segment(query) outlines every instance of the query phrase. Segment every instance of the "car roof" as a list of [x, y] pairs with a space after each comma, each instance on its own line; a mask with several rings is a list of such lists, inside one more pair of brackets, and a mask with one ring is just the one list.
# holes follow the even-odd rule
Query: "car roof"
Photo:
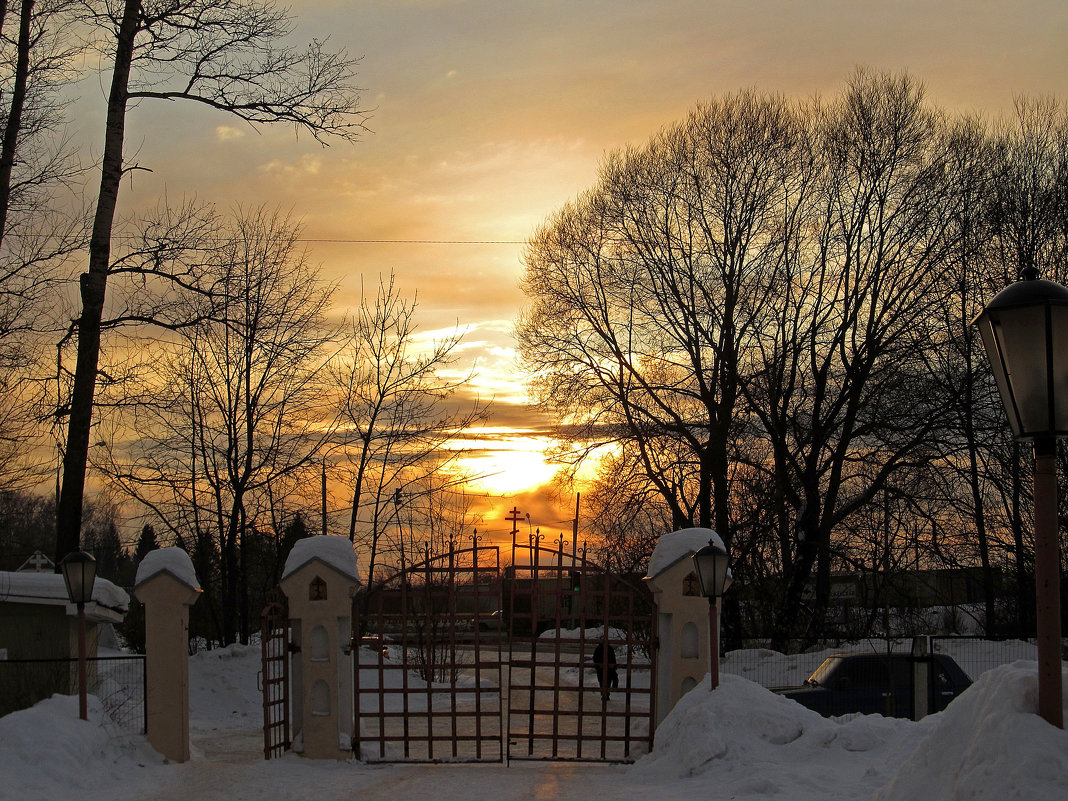
[[827, 658], [841, 657], [862, 658], [877, 658], [881, 659], [890, 658], [907, 658], [911, 656], [911, 652], [905, 652], [899, 651], [888, 653], [884, 652], [864, 651], [855, 651], [853, 652], [838, 652], [827, 655]]

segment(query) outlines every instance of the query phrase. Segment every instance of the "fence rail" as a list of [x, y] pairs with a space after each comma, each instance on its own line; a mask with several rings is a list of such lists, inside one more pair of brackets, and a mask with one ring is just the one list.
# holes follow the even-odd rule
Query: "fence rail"
[[[123, 731], [134, 733], [144, 733], [146, 728], [145, 683], [145, 661], [142, 655], [87, 658], [87, 693], [99, 698], [110, 720]], [[78, 694], [78, 659], [15, 659], [0, 661], [0, 716], [30, 707], [54, 694]]]

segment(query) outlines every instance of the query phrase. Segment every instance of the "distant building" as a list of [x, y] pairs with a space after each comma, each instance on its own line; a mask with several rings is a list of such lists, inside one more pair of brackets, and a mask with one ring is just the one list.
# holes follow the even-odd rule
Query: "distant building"
[[[33, 570], [21, 570], [16, 572], [0, 571], [0, 659], [56, 659], [77, 657], [77, 609], [69, 602], [63, 576], [53, 572], [37, 572]], [[95, 656], [101, 627], [121, 622], [130, 604], [127, 593], [105, 579], [97, 578], [94, 586], [93, 599], [86, 607], [88, 656]]]

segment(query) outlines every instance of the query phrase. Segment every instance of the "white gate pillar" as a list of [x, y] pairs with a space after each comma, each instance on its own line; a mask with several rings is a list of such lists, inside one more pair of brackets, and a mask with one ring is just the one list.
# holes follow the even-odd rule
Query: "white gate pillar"
[[716, 531], [705, 528], [689, 528], [667, 534], [660, 538], [651, 558], [646, 580], [652, 590], [657, 614], [660, 645], [657, 654], [657, 690], [656, 709], [658, 726], [684, 694], [701, 682], [709, 670], [709, 601], [701, 595], [693, 567], [691, 555], [712, 540], [723, 545]]
[[299, 540], [287, 559], [280, 586], [287, 599], [294, 640], [299, 648], [295, 656], [292, 682], [294, 750], [301, 750], [305, 757], [319, 759], [346, 759], [350, 756], [354, 722], [353, 689], [353, 649], [351, 645], [351, 603], [360, 582], [354, 550], [348, 538], [320, 535]]
[[146, 694], [146, 734], [151, 745], [168, 759], [177, 762], [184, 762], [190, 759], [189, 734], [189, 666], [188, 631], [189, 609], [199, 598], [201, 589], [188, 554], [179, 548], [169, 547], [148, 552], [138, 567], [133, 594], [145, 606]]

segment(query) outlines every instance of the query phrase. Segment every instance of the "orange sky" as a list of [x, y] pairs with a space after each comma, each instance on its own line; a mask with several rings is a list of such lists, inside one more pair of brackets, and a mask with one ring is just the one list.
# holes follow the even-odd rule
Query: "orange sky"
[[[500, 0], [496, 2], [301, 0], [294, 5], [303, 39], [330, 34], [332, 45], [363, 56], [359, 79], [373, 132], [355, 146], [323, 148], [281, 129], [258, 133], [215, 113], [147, 103], [129, 116], [127, 157], [154, 171], [135, 173], [122, 198], [127, 208], [190, 195], [223, 206], [277, 201], [304, 219], [308, 239], [407, 240], [403, 243], [311, 242], [312, 254], [340, 282], [339, 311], [358, 302], [361, 277], [372, 287], [380, 274], [394, 270], [407, 294], [418, 292], [423, 329], [466, 328], [465, 354], [479, 365], [479, 392], [497, 398], [498, 426], [539, 431], [543, 422], [518, 406], [524, 394], [513, 365], [511, 325], [524, 300], [517, 288], [522, 242], [541, 219], [594, 181], [603, 152], [644, 139], [703, 98], [749, 87], [803, 97], [835, 92], [856, 65], [907, 71], [925, 83], [932, 99], [943, 106], [997, 115], [1010, 108], [1016, 93], [1068, 95], [1068, 2], [1050, 2], [797, 0], [700, 1], [696, 0]], [[93, 78], [76, 110], [87, 131], [99, 131], [103, 105], [98, 79]], [[542, 500], [511, 494], [501, 500], [502, 511], [517, 503], [548, 524], [572, 513], [554, 511]], [[510, 490], [545, 474], [515, 456], [521, 474]], [[508, 244], [419, 244], [411, 240], [503, 242]], [[507, 490], [499, 481], [486, 491]]]

